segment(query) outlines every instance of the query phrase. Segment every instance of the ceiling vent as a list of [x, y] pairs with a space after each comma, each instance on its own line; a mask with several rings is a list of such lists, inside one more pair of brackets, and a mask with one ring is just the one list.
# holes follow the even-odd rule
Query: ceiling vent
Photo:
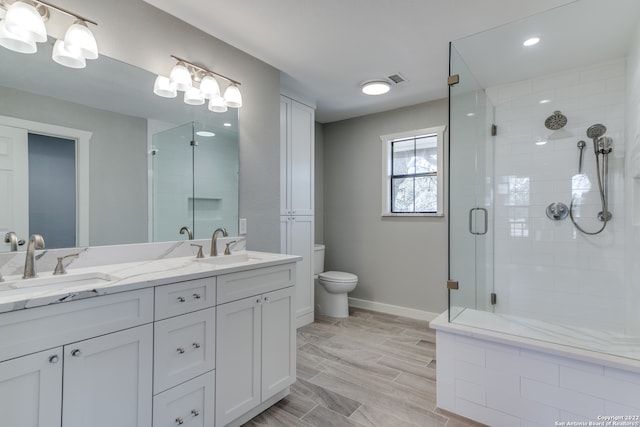
[[406, 78], [399, 73], [396, 73], [389, 76], [388, 75], [388, 79], [392, 81], [394, 84], [398, 84], [406, 81]]

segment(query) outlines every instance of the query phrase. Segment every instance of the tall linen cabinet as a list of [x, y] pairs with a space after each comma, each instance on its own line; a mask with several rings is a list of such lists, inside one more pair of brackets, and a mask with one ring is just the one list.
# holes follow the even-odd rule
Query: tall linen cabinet
[[296, 327], [300, 327], [313, 322], [314, 318], [313, 258], [314, 238], [314, 153], [315, 111], [311, 107], [285, 96], [281, 96], [280, 105], [280, 134], [281, 142], [280, 151], [281, 155], [280, 164], [280, 197], [281, 251], [286, 254], [301, 256], [303, 260], [297, 264], [297, 273], [295, 307]]

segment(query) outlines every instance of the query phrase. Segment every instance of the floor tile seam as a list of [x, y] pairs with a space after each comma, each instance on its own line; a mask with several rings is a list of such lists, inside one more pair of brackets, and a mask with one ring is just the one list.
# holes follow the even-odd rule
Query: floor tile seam
[[[349, 418], [331, 409], [321, 405], [317, 405], [317, 406], [321, 406], [325, 409], [334, 413], [337, 417], [342, 418], [348, 419]], [[313, 409], [310, 411], [302, 417], [299, 419], [304, 422], [311, 425], [312, 424], [303, 418], [313, 412]], [[361, 424], [354, 421], [353, 422], [359, 425], [361, 425]], [[314, 409], [316, 409], [315, 406]]]
[[298, 417], [300, 420], [304, 421], [303, 418], [305, 416], [312, 412], [316, 407], [320, 406], [320, 404], [316, 402], [312, 401], [311, 402], [315, 404], [314, 405], [313, 407], [302, 415]]

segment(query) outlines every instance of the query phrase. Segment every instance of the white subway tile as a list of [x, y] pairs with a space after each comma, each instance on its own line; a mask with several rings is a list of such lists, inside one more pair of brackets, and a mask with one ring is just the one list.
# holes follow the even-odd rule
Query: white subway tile
[[543, 404], [523, 398], [518, 394], [511, 393], [498, 390], [489, 390], [487, 394], [487, 406], [512, 415], [531, 421], [537, 422], [546, 425], [552, 425], [555, 421], [559, 420], [560, 414], [560, 410], [556, 407]]
[[455, 384], [455, 391], [456, 397], [482, 405], [486, 405], [486, 390], [484, 386], [465, 381], [460, 379], [456, 379]]
[[497, 426], [519, 427], [521, 426], [520, 419], [511, 415], [480, 405], [474, 403], [463, 399], [457, 399], [456, 404], [456, 413], [461, 415], [478, 421], [490, 426], [499, 427]]
[[577, 391], [571, 390], [563, 389], [526, 378], [522, 378], [522, 398], [529, 399], [544, 404], [566, 410], [585, 417], [594, 419], [604, 411], [604, 399], [594, 397]]
[[617, 402], [621, 404], [630, 406], [640, 410], [640, 384], [636, 384], [626, 381], [622, 381], [602, 375], [596, 375], [587, 373], [583, 371], [560, 366], [560, 386], [570, 390], [575, 390], [604, 400]]
[[467, 382], [482, 386], [486, 386], [486, 370], [476, 364], [473, 364], [459, 360], [455, 360], [455, 374], [456, 378], [463, 380]]

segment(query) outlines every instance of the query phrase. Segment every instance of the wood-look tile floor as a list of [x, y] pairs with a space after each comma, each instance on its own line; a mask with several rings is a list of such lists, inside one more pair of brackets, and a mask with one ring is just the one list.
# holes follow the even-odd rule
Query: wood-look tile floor
[[347, 320], [319, 316], [314, 323], [297, 330], [297, 382], [292, 386], [290, 395], [248, 422], [242, 427], [285, 427], [290, 426], [315, 427], [443, 427], [476, 427], [482, 425], [436, 408], [436, 372], [435, 331], [429, 328], [427, 322], [359, 309], [351, 309], [351, 315]]

